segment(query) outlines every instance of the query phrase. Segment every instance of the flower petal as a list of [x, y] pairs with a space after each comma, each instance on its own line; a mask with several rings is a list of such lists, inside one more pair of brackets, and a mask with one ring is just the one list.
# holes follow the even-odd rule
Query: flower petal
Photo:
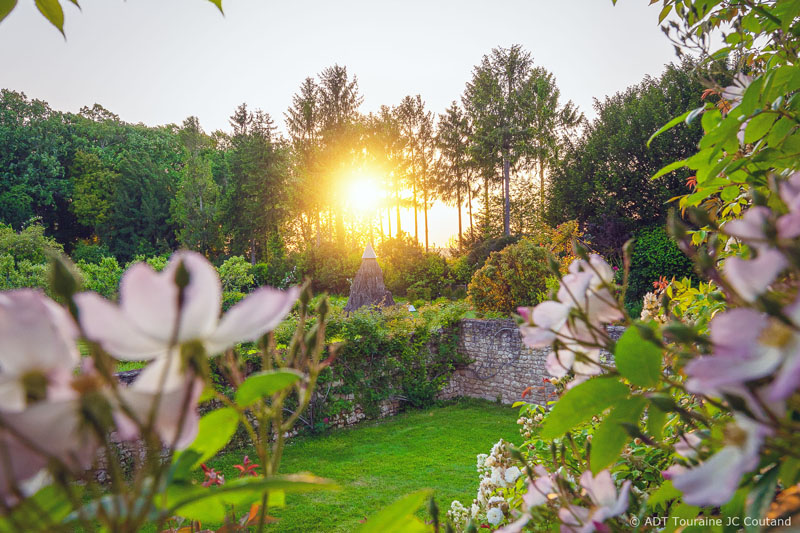
[[38, 291], [23, 289], [0, 294], [0, 372], [17, 376], [32, 370], [46, 371], [58, 368], [70, 370], [76, 366], [80, 358], [75, 342], [77, 330], [66, 312]]
[[719, 451], [708, 460], [696, 467], [689, 469], [673, 467], [663, 473], [664, 477], [672, 480], [673, 486], [683, 493], [683, 500], [686, 504], [702, 506], [719, 506], [729, 501], [738, 487], [741, 477], [745, 473], [742, 467], [742, 454], [736, 447], [726, 446]]
[[222, 294], [220, 281], [216, 270], [210, 262], [201, 254], [188, 251], [174, 253], [165, 272], [172, 278], [181, 261], [189, 274], [189, 283], [184, 290], [184, 295], [178, 339], [179, 342], [204, 338], [212, 334], [218, 325]]
[[132, 323], [119, 307], [95, 293], [87, 292], [75, 295], [75, 301], [79, 311], [79, 317], [83, 330], [89, 339], [100, 344], [106, 351], [117, 359], [134, 361], [149, 360], [164, 352], [165, 344], [147, 336]]
[[254, 341], [276, 327], [291, 310], [300, 293], [299, 287], [293, 287], [284, 292], [270, 287], [263, 287], [254, 291], [243, 300], [231, 308], [223, 317], [217, 329], [207, 340], [206, 349], [210, 355], [218, 353], [240, 342]]
[[740, 296], [748, 302], [754, 302], [758, 296], [765, 292], [767, 288], [787, 265], [787, 259], [777, 250], [763, 250], [755, 259], [745, 260], [738, 257], [731, 257], [726, 260], [723, 269], [726, 278]]
[[147, 263], [137, 263], [130, 267], [122, 277], [120, 285], [119, 300], [124, 316], [133, 323], [136, 328], [150, 337], [167, 345], [174, 337], [176, 325], [176, 317], [178, 305], [178, 289], [174, 279], [176, 264], [160, 273], [155, 272]]
[[138, 425], [144, 425], [151, 415], [155, 400], [159, 400], [154, 421], [154, 429], [164, 444], [175, 449], [182, 449], [189, 445], [197, 435], [199, 419], [197, 408], [197, 401], [202, 391], [204, 385], [202, 380], [198, 379], [187, 380], [178, 388], [159, 394], [152, 393], [138, 389], [133, 386], [121, 388], [119, 393], [125, 403], [137, 419], [137, 423], [133, 422], [127, 414], [122, 414], [119, 410], [115, 415], [119, 426], [126, 429], [123, 434], [121, 431], [120, 437], [126, 440], [138, 439]]

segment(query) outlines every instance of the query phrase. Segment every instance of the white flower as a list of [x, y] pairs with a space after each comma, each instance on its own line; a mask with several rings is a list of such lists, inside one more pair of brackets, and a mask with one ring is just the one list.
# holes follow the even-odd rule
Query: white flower
[[506, 469], [504, 477], [505, 481], [509, 484], [514, 484], [521, 474], [520, 468], [513, 466], [507, 469]]
[[480, 507], [475, 503], [474, 502], [471, 506], [470, 511], [470, 515], [473, 519], [477, 517], [480, 511]]
[[501, 506], [504, 502], [505, 504], [505, 499], [501, 496], [493, 496], [488, 500], [487, 507], [492, 507]]
[[506, 482], [504, 478], [504, 469], [500, 467], [493, 467], [490, 478], [491, 482], [495, 485], [502, 487], [506, 487]]
[[735, 75], [733, 82], [733, 84], [723, 89], [721, 96], [730, 102], [732, 108], [737, 106], [741, 102], [742, 98], [748, 87], [752, 82], [752, 77], [744, 74], [740, 72]]
[[[200, 342], [208, 355], [214, 355], [240, 342], [256, 340], [279, 324], [290, 310], [298, 296], [300, 290], [295, 287], [285, 292], [266, 287], [259, 288], [233, 307], [220, 320], [221, 286], [215, 268], [201, 255], [193, 252], [182, 251], [174, 254], [166, 268], [159, 274], [143, 262], [133, 266], [123, 275], [120, 286], [120, 304], [116, 305], [94, 293], [80, 293], [75, 298], [82, 326], [88, 338], [101, 344], [108, 353], [121, 360], [154, 360], [142, 372], [139, 381], [159, 383], [165, 375], [164, 390], [173, 390], [182, 384], [177, 346], [190, 342]], [[179, 301], [180, 290], [175, 278], [181, 263], [188, 274], [188, 285], [184, 288], [182, 301]]]
[[32, 396], [41, 399], [70, 396], [69, 382], [80, 357], [76, 347], [77, 329], [71, 318], [65, 310], [38, 291], [24, 289], [0, 294], [0, 383], [0, 409], [7, 411], [22, 411]]
[[502, 522], [504, 518], [504, 514], [502, 510], [497, 507], [493, 507], [487, 511], [487, 520], [490, 524], [494, 525], [498, 525]]

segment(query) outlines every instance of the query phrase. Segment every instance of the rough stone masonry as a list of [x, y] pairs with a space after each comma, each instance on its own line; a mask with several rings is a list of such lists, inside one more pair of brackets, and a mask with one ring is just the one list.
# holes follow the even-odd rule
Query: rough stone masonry
[[[440, 398], [447, 399], [461, 396], [487, 399], [508, 404], [521, 400], [523, 391], [531, 387], [530, 393], [524, 400], [545, 405], [555, 388], [547, 381], [551, 377], [544, 366], [550, 348], [530, 349], [523, 345], [517, 324], [511, 319], [488, 320], [464, 319], [459, 324], [459, 351], [472, 361], [467, 367], [456, 370], [447, 385], [440, 394]], [[619, 338], [624, 328], [612, 326], [608, 328], [612, 338]], [[605, 353], [606, 357], [610, 360], [610, 354]]]

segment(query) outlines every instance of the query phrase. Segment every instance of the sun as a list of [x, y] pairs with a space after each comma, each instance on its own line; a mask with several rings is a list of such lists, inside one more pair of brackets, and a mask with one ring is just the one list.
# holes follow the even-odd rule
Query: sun
[[357, 175], [349, 182], [348, 191], [348, 203], [354, 210], [362, 212], [369, 212], [378, 209], [383, 195], [376, 178], [362, 175]]

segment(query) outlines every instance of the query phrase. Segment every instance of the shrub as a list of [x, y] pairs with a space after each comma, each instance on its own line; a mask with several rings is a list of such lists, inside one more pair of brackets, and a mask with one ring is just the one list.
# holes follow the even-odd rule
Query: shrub
[[76, 263], [83, 261], [87, 263], [92, 263], [97, 264], [101, 263], [104, 258], [111, 256], [111, 253], [108, 247], [104, 244], [95, 244], [79, 241], [75, 246], [71, 254], [72, 260]]
[[360, 266], [363, 249], [359, 248], [352, 248], [348, 250], [343, 250], [333, 243], [323, 243], [318, 246], [310, 246], [294, 256], [294, 262], [297, 266], [297, 279], [310, 278], [312, 288], [314, 293], [326, 292], [339, 295], [348, 295], [351, 282]]
[[475, 273], [468, 288], [469, 295], [476, 308], [481, 311], [494, 311], [510, 314], [519, 306], [529, 306], [538, 303], [547, 290], [546, 280], [550, 274], [548, 266], [548, 251], [527, 239], [523, 239], [517, 243], [506, 247], [501, 251], [492, 253], [482, 268]]
[[114, 298], [117, 293], [121, 277], [123, 272], [122, 268], [114, 257], [104, 257], [98, 262], [88, 262], [85, 260], [79, 260], [76, 265], [83, 279], [83, 285], [86, 290], [94, 291], [109, 299]]
[[0, 223], [0, 254], [9, 254], [17, 264], [22, 261], [27, 261], [33, 264], [46, 264], [48, 254], [55, 253], [63, 253], [63, 246], [50, 237], [44, 236], [44, 227], [37, 224], [29, 226], [17, 233], [11, 226]]
[[242, 256], [233, 256], [228, 259], [218, 267], [219, 274], [222, 285], [223, 291], [247, 293], [253, 287], [255, 280], [250, 263]]
[[[448, 262], [441, 254], [433, 252], [426, 252], [408, 236], [399, 238], [389, 239], [380, 244], [377, 251], [378, 259], [384, 274], [384, 281], [388, 289], [396, 296], [406, 296], [411, 300], [420, 297], [428, 300], [442, 296], [452, 284]], [[416, 296], [410, 296], [412, 289]], [[424, 292], [428, 296], [421, 296]]]
[[653, 290], [653, 283], [661, 277], [681, 279], [685, 277], [695, 279], [691, 262], [668, 235], [662, 226], [653, 226], [634, 233], [634, 241], [630, 268], [629, 283], [626, 295], [627, 304], [634, 307], [639, 304], [646, 293]]
[[48, 265], [45, 263], [34, 263], [27, 259], [15, 261], [13, 256], [9, 254], [2, 254], [0, 257], [0, 290], [9, 290], [21, 288], [38, 288], [43, 289], [49, 292], [48, 273]]

